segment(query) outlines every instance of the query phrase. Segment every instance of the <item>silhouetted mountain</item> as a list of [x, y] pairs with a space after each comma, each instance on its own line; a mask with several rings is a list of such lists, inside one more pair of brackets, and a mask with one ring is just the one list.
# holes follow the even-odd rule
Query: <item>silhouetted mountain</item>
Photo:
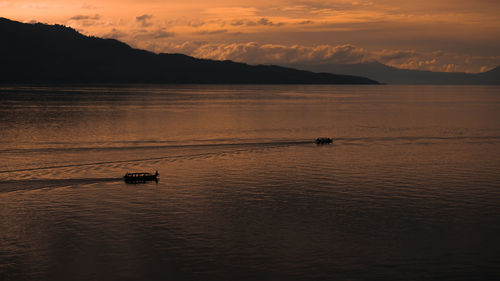
[[318, 65], [296, 64], [287, 66], [312, 71], [343, 74], [346, 75], [356, 75], [368, 77], [376, 80], [382, 83], [395, 84], [451, 84], [464, 85], [468, 84], [473, 85], [475, 84], [496, 85], [500, 84], [500, 66], [487, 72], [475, 74], [461, 73], [437, 72], [401, 69], [392, 67], [376, 62], [371, 63], [349, 64], [322, 64]]
[[316, 73], [277, 66], [264, 65], [252, 66], [242, 63], [199, 59], [179, 54], [159, 54], [132, 48], [126, 44], [116, 40], [85, 36], [70, 28], [61, 25], [27, 24], [0, 18], [0, 83], [240, 83], [289, 84], [377, 84], [377, 82], [367, 78], [344, 75], [336, 75], [325, 73]]

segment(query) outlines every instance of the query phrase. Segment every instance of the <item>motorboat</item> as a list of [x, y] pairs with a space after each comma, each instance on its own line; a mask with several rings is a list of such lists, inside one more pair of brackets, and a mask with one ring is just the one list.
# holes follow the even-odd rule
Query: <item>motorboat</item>
[[330, 144], [334, 141], [333, 140], [332, 138], [317, 138], [315, 141], [315, 143], [319, 145], [322, 144]]
[[123, 179], [124, 177], [125, 182], [139, 182], [154, 181], [158, 181], [159, 175], [158, 171], [157, 170], [154, 174], [150, 173], [143, 172], [139, 173], [130, 173], [128, 172], [124, 175]]

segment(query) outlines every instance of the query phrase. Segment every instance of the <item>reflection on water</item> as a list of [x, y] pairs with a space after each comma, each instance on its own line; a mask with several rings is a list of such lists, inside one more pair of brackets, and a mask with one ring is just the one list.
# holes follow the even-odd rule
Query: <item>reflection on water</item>
[[[498, 87], [286, 86], [181, 86], [175, 87], [95, 87], [37, 88], [17, 87], [0, 89], [0, 215], [0, 280], [6, 280], [344, 280], [489, 280], [498, 280], [500, 215], [500, 120]], [[122, 177], [126, 172], [155, 172], [161, 173], [161, 181], [134, 185], [125, 184]], [[316, 146], [315, 137], [335, 137], [333, 145]]]

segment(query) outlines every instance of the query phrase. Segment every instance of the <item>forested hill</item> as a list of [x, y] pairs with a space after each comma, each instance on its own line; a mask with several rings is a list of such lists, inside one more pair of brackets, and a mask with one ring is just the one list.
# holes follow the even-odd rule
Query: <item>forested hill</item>
[[158, 54], [143, 50], [135, 49], [120, 41], [86, 36], [71, 28], [59, 25], [35, 24], [28, 24], [0, 18], [0, 83], [138, 83], [165, 83], [270, 84], [377, 84], [378, 82], [367, 78], [348, 75], [338, 75], [327, 73], [316, 73], [284, 67], [267, 65], [251, 65], [229, 61], [221, 61], [200, 59], [180, 54]]

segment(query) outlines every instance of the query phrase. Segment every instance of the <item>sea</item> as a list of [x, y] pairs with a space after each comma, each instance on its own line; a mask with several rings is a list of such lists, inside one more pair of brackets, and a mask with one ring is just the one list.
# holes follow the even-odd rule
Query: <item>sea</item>
[[[86, 85], [82, 86], [0, 86], [0, 280], [383, 280], [500, 280], [500, 86], [449, 86], [225, 85]], [[158, 182], [127, 183], [122, 179], [126, 172], [156, 172], [160, 174]], [[313, 141], [319, 137], [333, 138], [333, 144], [318, 145]]]

